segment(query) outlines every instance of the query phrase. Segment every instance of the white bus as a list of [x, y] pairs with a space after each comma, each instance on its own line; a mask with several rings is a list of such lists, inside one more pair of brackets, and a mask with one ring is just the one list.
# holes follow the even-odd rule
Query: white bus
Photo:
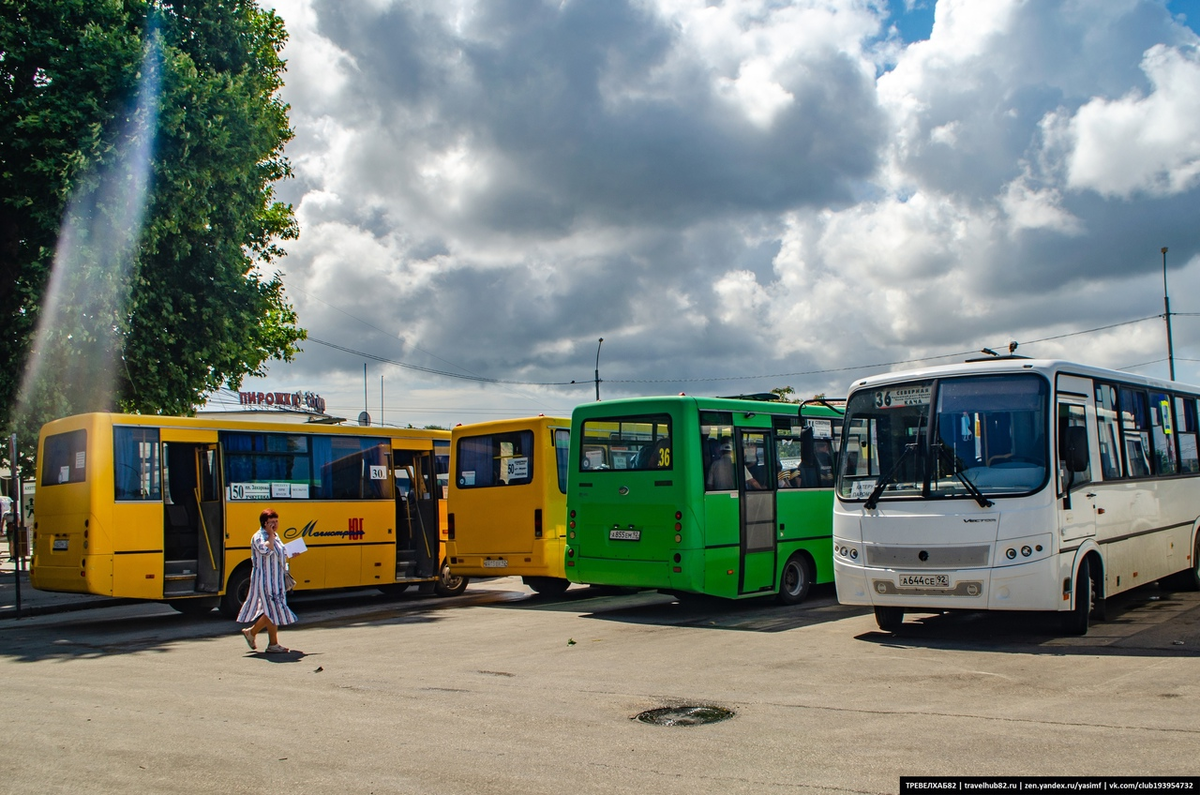
[[839, 602], [873, 607], [881, 630], [898, 631], [906, 613], [963, 610], [1058, 611], [1064, 633], [1086, 634], [1090, 618], [1103, 621], [1105, 598], [1154, 581], [1181, 591], [1200, 589], [1197, 530], [1200, 507], [1197, 406], [1200, 388], [1062, 361], [1001, 357], [866, 378], [852, 385], [847, 402], [833, 520], [834, 570]]

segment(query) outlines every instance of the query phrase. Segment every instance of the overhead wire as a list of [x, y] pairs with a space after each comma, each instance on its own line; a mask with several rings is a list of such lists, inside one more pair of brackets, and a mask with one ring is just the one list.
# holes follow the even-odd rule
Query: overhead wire
[[[604, 379], [604, 383], [612, 384], [689, 383], [739, 381], [817, 375], [887, 367], [956, 358], [978, 353], [977, 349], [893, 361], [838, 367], [755, 375], [644, 379]], [[587, 386], [593, 383], [592, 379], [579, 379], [568, 381], [528, 381], [494, 378], [472, 374], [465, 374], [403, 362], [309, 336], [309, 341], [337, 350], [402, 368], [453, 379], [465, 380], [477, 383], [546, 387], [569, 386]], [[1025, 346], [1040, 343], [1093, 333], [1161, 318], [1158, 314], [1087, 329], [1048, 336], [1022, 342]], [[1200, 313], [1171, 313], [1178, 314], [1200, 315]]]

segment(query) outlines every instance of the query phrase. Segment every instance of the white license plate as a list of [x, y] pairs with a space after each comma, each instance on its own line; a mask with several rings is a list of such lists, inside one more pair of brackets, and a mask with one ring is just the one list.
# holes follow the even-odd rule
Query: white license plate
[[949, 575], [945, 574], [903, 574], [899, 576], [898, 586], [903, 587], [938, 588], [948, 589], [950, 586]]
[[506, 568], [508, 564], [507, 560], [500, 559], [500, 560], [490, 560], [483, 560], [483, 566], [486, 568]]
[[69, 539], [54, 539], [52, 546], [53, 551], [68, 551]]
[[630, 530], [612, 529], [609, 536], [610, 540], [635, 541], [640, 541], [640, 530]]

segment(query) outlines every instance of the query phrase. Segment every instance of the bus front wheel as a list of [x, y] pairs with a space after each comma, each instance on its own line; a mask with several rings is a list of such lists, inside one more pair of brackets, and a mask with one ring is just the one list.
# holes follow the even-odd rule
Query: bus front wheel
[[904, 612], [901, 608], [893, 607], [880, 607], [876, 606], [874, 611], [877, 624], [881, 630], [893, 633], [899, 632], [903, 624]]
[[785, 605], [795, 605], [800, 603], [807, 597], [814, 576], [812, 564], [804, 554], [796, 553], [789, 558], [784, 567], [781, 576], [780, 589], [776, 598], [779, 603]]
[[445, 597], [460, 595], [464, 592], [469, 582], [468, 578], [460, 576], [453, 575], [450, 569], [448, 559], [443, 559], [438, 578], [434, 586], [434, 591], [438, 596]]
[[220, 612], [231, 620], [236, 620], [248, 596], [250, 584], [251, 564], [247, 562], [237, 568], [228, 580], [225, 594], [221, 597], [220, 606]]
[[1090, 564], [1086, 557], [1081, 563], [1075, 581], [1074, 605], [1070, 611], [1061, 616], [1061, 628], [1064, 633], [1072, 635], [1082, 636], [1087, 634], [1093, 599], [1093, 586], [1090, 573]]

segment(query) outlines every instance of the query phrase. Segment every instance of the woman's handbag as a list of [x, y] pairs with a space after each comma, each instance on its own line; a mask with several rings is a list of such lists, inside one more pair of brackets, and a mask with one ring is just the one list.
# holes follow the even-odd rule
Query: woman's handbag
[[285, 572], [285, 590], [289, 592], [295, 588], [296, 582], [295, 578], [289, 572]]

